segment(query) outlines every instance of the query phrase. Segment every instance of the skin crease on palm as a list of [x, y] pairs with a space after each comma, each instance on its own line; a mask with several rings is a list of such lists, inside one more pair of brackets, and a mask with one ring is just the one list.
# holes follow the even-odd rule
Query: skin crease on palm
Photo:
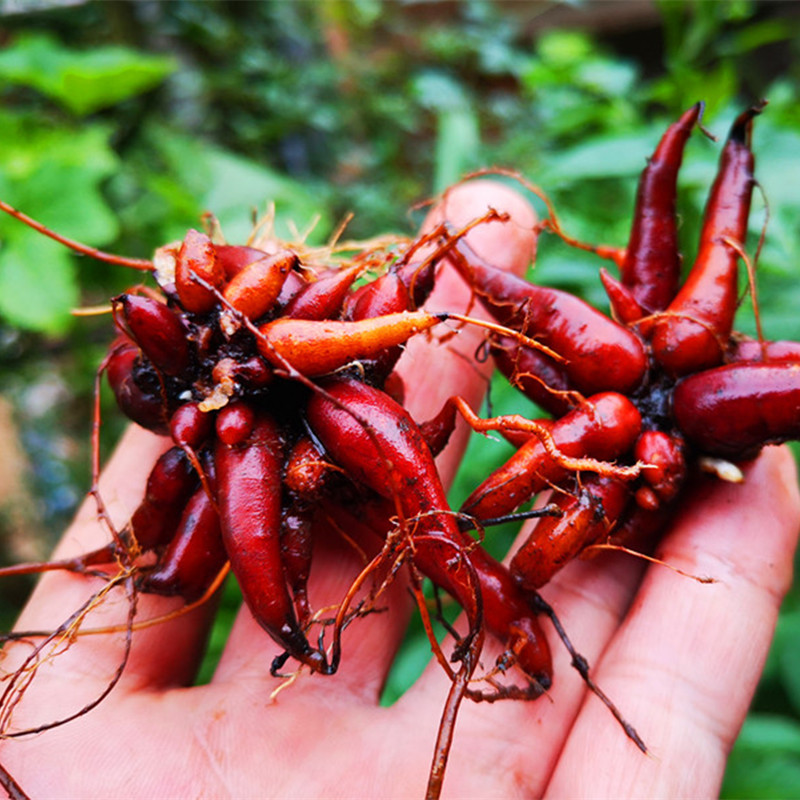
[[[594, 678], [643, 737], [651, 752], [643, 755], [570, 667], [569, 657], [546, 624], [554, 656], [554, 685], [548, 696], [534, 702], [462, 703], [444, 785], [444, 797], [700, 797], [717, 795], [727, 755], [739, 730], [763, 666], [781, 599], [791, 583], [791, 566], [800, 520], [800, 501], [793, 461], [785, 448], [770, 447], [746, 468], [744, 485], [724, 484], [710, 478], [693, 487], [658, 552], [660, 558], [692, 574], [713, 576], [717, 583], [703, 584], [617, 553], [569, 564], [541, 593], [555, 608], [577, 648], [590, 660]], [[391, 709], [377, 706], [380, 690], [413, 608], [401, 579], [388, 592], [389, 612], [360, 619], [345, 631], [342, 666], [334, 677], [304, 675], [273, 698], [278, 681], [268, 671], [278, 648], [245, 610], [241, 610], [211, 684], [190, 687], [213, 614], [213, 603], [164, 624], [136, 632], [130, 661], [118, 686], [98, 707], [71, 723], [33, 737], [3, 742], [0, 760], [30, 797], [237, 797], [423, 797], [448, 679], [435, 663]], [[14, 728], [42, 724], [79, 708], [101, 692], [119, 664], [123, 638], [106, 635], [82, 638], [41, 669], [14, 714]], [[449, 394], [462, 394], [477, 410], [486, 379], [455, 351], [471, 356], [481, 333], [468, 329], [438, 348], [421, 336], [411, 343], [401, 363], [409, 408], [417, 420], [431, 417]], [[461, 224], [494, 207], [511, 212], [512, 222], [483, 225], [469, 235], [473, 249], [512, 270], [523, 271], [535, 247], [533, 211], [514, 192], [489, 180], [460, 186], [443, 200], [446, 218]], [[138, 503], [149, 469], [166, 444], [154, 435], [132, 427], [105, 470], [100, 489], [117, 523], [123, 523]], [[84, 601], [97, 584], [80, 577], [55, 573], [43, 576], [18, 625], [23, 629], [53, 628]], [[318, 546], [312, 568], [311, 601], [316, 608], [341, 598], [360, 564], [342, 542], [326, 542]], [[83, 552], [105, 540], [89, 499], [59, 546], [58, 556]], [[426, 307], [464, 311], [470, 293], [449, 270]], [[463, 426], [438, 461], [446, 480], [452, 478], [466, 439]], [[108, 600], [97, 612], [92, 624], [124, 622], [128, 610], [124, 600]], [[175, 599], [139, 596], [139, 618], [152, 617], [180, 605]], [[9, 671], [28, 653], [26, 644], [10, 645], [2, 667]], [[432, 211], [429, 226], [442, 214], [441, 207]]]

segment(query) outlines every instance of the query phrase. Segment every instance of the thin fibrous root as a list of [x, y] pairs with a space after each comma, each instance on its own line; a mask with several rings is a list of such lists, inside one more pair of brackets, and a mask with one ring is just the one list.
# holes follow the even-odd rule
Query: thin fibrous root
[[557, 463], [565, 469], [577, 472], [584, 471], [593, 472], [606, 477], [613, 477], [623, 480], [632, 480], [639, 477], [644, 465], [639, 463], [628, 466], [624, 466], [591, 458], [575, 458], [566, 455], [559, 450], [550, 432], [545, 426], [519, 415], [504, 415], [488, 419], [484, 419], [477, 416], [462, 397], [453, 397], [449, 400], [454, 404], [465, 420], [476, 432], [483, 433], [490, 431], [501, 431], [505, 428], [530, 433], [538, 438], [547, 454]]
[[643, 753], [648, 754], [649, 752], [644, 742], [635, 729], [622, 715], [613, 702], [600, 688], [590, 676], [588, 661], [574, 647], [554, 610], [538, 593], [534, 593], [533, 602], [537, 610], [544, 614], [549, 618], [562, 642], [570, 655], [572, 660], [572, 666], [576, 669], [589, 690], [601, 700], [620, 725], [625, 733]]

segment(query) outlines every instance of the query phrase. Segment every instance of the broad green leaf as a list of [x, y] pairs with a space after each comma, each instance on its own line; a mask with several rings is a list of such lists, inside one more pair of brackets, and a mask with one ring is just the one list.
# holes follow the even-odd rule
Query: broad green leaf
[[457, 181], [466, 169], [476, 164], [480, 145], [479, 123], [468, 94], [460, 83], [453, 77], [441, 71], [427, 70], [418, 75], [411, 84], [411, 91], [421, 106], [432, 111], [436, 116], [436, 136], [434, 166], [434, 189], [438, 192]]
[[273, 202], [276, 210], [276, 233], [280, 238], [296, 239], [298, 234], [313, 226], [313, 239], [320, 242], [331, 227], [323, 200], [299, 183], [246, 159], [218, 149], [210, 149], [205, 154], [204, 161], [209, 173], [208, 187], [201, 204], [218, 218], [229, 241], [245, 242], [252, 229], [251, 211], [255, 209], [262, 215]]
[[444, 110], [438, 116], [435, 167], [434, 191], [440, 192], [456, 182], [470, 167], [475, 165], [480, 142], [480, 136], [477, 117], [471, 108], [465, 107], [460, 109]]
[[134, 231], [146, 231], [150, 244], [156, 246], [168, 242], [182, 239], [188, 227], [198, 227], [204, 207], [204, 197], [211, 183], [210, 171], [205, 159], [207, 146], [203, 141], [157, 123], [149, 123], [138, 146], [130, 150], [114, 187], [128, 198], [119, 212], [124, 228]]
[[426, 70], [416, 77], [411, 84], [410, 90], [421, 106], [432, 110], [457, 109], [465, 107], [468, 103], [466, 92], [462, 85], [452, 77], [444, 72], [436, 70]]
[[0, 130], [2, 134], [2, 147], [0, 151], [0, 165], [3, 175], [10, 181], [26, 184], [34, 172], [59, 166], [69, 166], [77, 168], [91, 179], [95, 180], [109, 176], [118, 165], [117, 157], [108, 144], [111, 133], [110, 127], [101, 124], [65, 125], [57, 127], [46, 119], [38, 116], [7, 113], [0, 111]]
[[796, 221], [800, 209], [800, 193], [797, 188], [800, 184], [800, 133], [796, 130], [778, 129], [769, 122], [769, 105], [762, 116], [755, 120], [753, 135], [753, 148], [756, 154], [756, 171], [757, 177], [771, 208], [782, 211], [792, 208]]
[[780, 617], [776, 642], [780, 642], [781, 646], [777, 656], [779, 670], [783, 679], [783, 685], [791, 701], [796, 713], [800, 715], [800, 611], [796, 611], [790, 614], [786, 613]]
[[183, 190], [191, 192], [201, 198], [213, 180], [207, 160], [208, 145], [197, 138], [161, 125], [151, 123], [146, 130], [146, 146], [156, 152], [159, 160], [163, 159], [165, 169], [152, 170], [152, 178], [176, 180]]
[[578, 74], [582, 84], [586, 87], [602, 94], [614, 97], [620, 96], [629, 91], [633, 88], [637, 75], [636, 69], [631, 65], [621, 61], [601, 58], [588, 59], [579, 67]]
[[652, 129], [644, 129], [639, 131], [591, 139], [568, 150], [553, 156], [547, 163], [547, 180], [553, 182], [557, 181], [570, 182], [585, 179], [638, 175], [646, 164], [646, 159], [652, 152], [661, 135]]
[[31, 216], [43, 222], [54, 231], [90, 245], [96, 246], [114, 239], [118, 231], [116, 218], [100, 192], [100, 181], [89, 172], [74, 167], [46, 164], [30, 176], [23, 189], [17, 193], [15, 202]]
[[303, 232], [317, 220], [312, 239], [321, 242], [331, 227], [327, 206], [327, 195], [254, 162], [216, 147], [210, 147], [203, 141], [157, 124], [151, 124], [146, 132], [145, 145], [124, 167], [126, 181], [140, 180], [145, 190], [123, 209], [126, 224], [132, 227], [143, 224], [158, 233], [160, 242], [180, 240], [190, 226], [201, 226], [201, 213], [208, 211], [220, 220], [226, 240], [240, 243], [246, 241], [252, 230], [253, 211], [262, 216], [273, 203], [275, 207], [277, 236], [295, 240], [297, 231]]
[[800, 785], [800, 723], [777, 715], [751, 714], [744, 724], [741, 734], [732, 751], [721, 793], [724, 798], [786, 797], [797, 796], [797, 789]]
[[720, 43], [720, 53], [727, 56], [741, 56], [765, 45], [790, 39], [794, 36], [793, 26], [786, 20], [773, 19], [757, 23], [752, 23]]
[[579, 63], [590, 55], [593, 47], [591, 40], [583, 33], [575, 31], [554, 30], [546, 33], [542, 36], [538, 44], [539, 54], [544, 61], [554, 66], [561, 67], [570, 66]]
[[800, 758], [800, 722], [793, 721], [776, 715], [762, 714], [751, 714], [746, 720], [736, 744], [740, 750], [755, 750], [766, 749], [777, 752], [795, 753]]
[[62, 334], [70, 322], [69, 311], [78, 304], [78, 289], [71, 258], [64, 247], [40, 235], [19, 237], [7, 243], [0, 252], [0, 313], [14, 325], [51, 334]]
[[[108, 131], [105, 127], [90, 125], [79, 128], [54, 129], [29, 118], [0, 114], [0, 123], [6, 135], [0, 154], [0, 196], [56, 232], [91, 246], [101, 245], [113, 239], [118, 233], [117, 221], [100, 192], [100, 183], [117, 168], [117, 160], [107, 143]], [[52, 333], [62, 331], [69, 323], [69, 309], [78, 303], [73, 261], [68, 249], [18, 221], [2, 215], [0, 225], [0, 311], [13, 324]]]
[[83, 116], [118, 103], [152, 88], [162, 82], [177, 67], [173, 59], [161, 56], [154, 56], [118, 46], [100, 46], [85, 50], [77, 50], [66, 47], [47, 34], [26, 34], [0, 52], [0, 78], [10, 83], [28, 86], [51, 98], [75, 114]]

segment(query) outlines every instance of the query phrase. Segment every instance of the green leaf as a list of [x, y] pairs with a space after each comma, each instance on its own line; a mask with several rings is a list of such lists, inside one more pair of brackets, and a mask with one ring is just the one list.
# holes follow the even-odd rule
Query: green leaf
[[246, 159], [218, 149], [207, 150], [204, 160], [209, 172], [208, 188], [202, 199], [202, 204], [218, 218], [229, 241], [244, 242], [252, 230], [251, 210], [256, 209], [261, 213], [265, 212], [269, 204], [274, 203], [276, 211], [276, 233], [280, 238], [296, 239], [298, 233], [314, 225], [314, 239], [319, 242], [332, 227], [323, 200], [306, 187], [275, 172]]
[[18, 38], [11, 46], [0, 52], [0, 77], [11, 83], [28, 86], [55, 100], [73, 113], [83, 116], [118, 103], [148, 90], [162, 82], [177, 66], [172, 58], [144, 54], [124, 47], [103, 46], [81, 51], [65, 47], [54, 38], [44, 34], [27, 34]]
[[538, 49], [539, 54], [544, 61], [556, 67], [565, 67], [577, 64], [590, 55], [593, 46], [590, 40], [585, 34], [575, 31], [565, 31], [556, 30], [545, 33], [539, 40]]
[[[56, 133], [25, 125], [16, 130], [17, 136], [6, 139], [7, 147], [0, 152], [0, 168], [7, 179], [3, 182], [3, 197], [29, 215], [61, 234], [95, 244], [111, 241], [117, 234], [117, 223], [100, 192], [100, 183], [115, 171], [117, 161], [107, 142], [107, 130], [99, 127], [86, 127], [79, 130], [65, 129]], [[4, 218], [0, 224], [3, 235], [16, 238], [27, 235], [43, 235]], [[0, 114], [0, 123], [9, 121]]]
[[800, 180], [800, 161], [797, 156], [800, 151], [800, 131], [777, 128], [769, 119], [769, 105], [763, 118], [757, 120], [754, 135], [754, 149], [756, 153], [756, 168], [759, 183], [763, 188], [771, 209], [784, 210], [791, 208], [795, 216], [800, 210], [800, 195], [796, 189]]
[[108, 144], [111, 132], [107, 126], [99, 124], [67, 125], [55, 128], [47, 121], [38, 116], [6, 113], [0, 111], [0, 129], [2, 133], [2, 147], [0, 151], [0, 164], [3, 176], [21, 185], [26, 185], [37, 171], [51, 170], [61, 167], [73, 167], [91, 180], [97, 180], [111, 174], [118, 167], [117, 157]]
[[143, 223], [156, 230], [161, 242], [183, 239], [188, 226], [200, 226], [200, 215], [206, 210], [218, 219], [228, 242], [244, 243], [252, 231], [253, 212], [263, 215], [272, 203], [275, 207], [277, 236], [292, 241], [316, 221], [312, 241], [322, 241], [332, 227], [327, 209], [327, 194], [245, 158], [158, 124], [152, 124], [147, 130], [145, 147], [125, 166], [132, 180], [140, 180], [146, 190], [125, 207], [124, 214], [128, 225], [132, 227]]
[[580, 66], [578, 72], [581, 83], [586, 87], [604, 95], [615, 97], [622, 96], [633, 89], [637, 76], [637, 70], [629, 64], [616, 60], [595, 58], [589, 59]]
[[776, 633], [776, 645], [781, 645], [777, 655], [778, 665], [784, 688], [790, 699], [796, 713], [800, 714], [800, 610], [795, 612], [782, 614], [779, 620], [778, 629]]
[[468, 105], [466, 93], [461, 84], [449, 75], [441, 71], [429, 70], [423, 72], [412, 81], [410, 88], [411, 92], [422, 107], [433, 110], [461, 109]]
[[439, 192], [458, 181], [462, 174], [476, 162], [480, 143], [480, 136], [477, 117], [471, 108], [463, 108], [444, 111], [438, 115], [435, 166], [434, 191]]
[[72, 260], [64, 247], [41, 235], [21, 236], [7, 244], [0, 253], [0, 313], [14, 325], [51, 334], [62, 334], [70, 324], [69, 310], [78, 304], [79, 293]]
[[797, 788], [800, 784], [800, 723], [776, 715], [752, 714], [746, 720], [739, 738], [731, 753], [721, 793], [721, 797], [730, 798], [781, 797], [796, 796]]
[[773, 43], [791, 39], [794, 35], [793, 26], [786, 20], [774, 19], [760, 22], [752, 22], [741, 30], [736, 32], [725, 41], [720, 43], [720, 51], [721, 55], [740, 57], [757, 49]]
[[659, 138], [659, 134], [654, 134], [653, 130], [647, 129], [634, 132], [591, 139], [559, 154], [555, 154], [548, 160], [546, 178], [541, 178], [541, 183], [561, 181], [575, 181], [587, 179], [638, 175], [646, 164], [646, 158], [652, 151]]
[[[0, 196], [56, 232], [93, 246], [101, 245], [117, 236], [118, 224], [100, 191], [100, 183], [117, 169], [117, 159], [107, 144], [108, 132], [104, 126], [89, 125], [78, 128], [51, 129], [32, 118], [0, 114], [0, 125], [6, 134], [0, 154]], [[68, 249], [18, 221], [2, 215], [0, 219], [0, 313], [17, 326], [54, 333], [63, 331], [69, 324], [69, 310], [79, 303], [73, 263]]]

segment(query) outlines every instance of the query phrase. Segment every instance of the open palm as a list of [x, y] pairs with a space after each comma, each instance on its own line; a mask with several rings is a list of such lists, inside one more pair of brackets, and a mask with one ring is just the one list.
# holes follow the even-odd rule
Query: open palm
[[[769, 448], [746, 468], [744, 486], [709, 480], [695, 485], [659, 548], [658, 557], [692, 574], [713, 576], [717, 582], [705, 585], [626, 556], [609, 555], [570, 564], [544, 590], [579, 650], [590, 660], [596, 680], [647, 742], [649, 755], [642, 754], [569, 666], [569, 657], [553, 635], [554, 685], [548, 696], [531, 703], [462, 704], [444, 787], [445, 797], [569, 796], [713, 796], [719, 789], [726, 758], [741, 725], [765, 659], [781, 599], [788, 588], [800, 517], [800, 503], [792, 459], [784, 448]], [[449, 687], [446, 674], [434, 663], [394, 707], [378, 707], [381, 690], [413, 607], [401, 579], [388, 592], [388, 612], [363, 618], [345, 630], [341, 670], [331, 677], [304, 675], [275, 695], [280, 681], [270, 676], [269, 665], [279, 650], [245, 608], [240, 612], [212, 682], [191, 687], [213, 616], [211, 604], [134, 634], [130, 659], [118, 685], [97, 708], [62, 727], [3, 743], [0, 760], [30, 797], [423, 797], [440, 716]], [[102, 692], [119, 665], [123, 638], [111, 634], [81, 638], [40, 669], [14, 714], [12, 729], [33, 727], [81, 708]], [[411, 343], [401, 363], [410, 411], [418, 420], [430, 417], [450, 395], [461, 394], [476, 408], [484, 383], [458, 353], [473, 354], [478, 333], [463, 331], [446, 347], [432, 347], [421, 338]], [[449, 200], [448, 217], [455, 222], [476, 218], [490, 205], [512, 211], [512, 223], [483, 225], [470, 234], [472, 247], [510, 269], [523, 270], [532, 253], [530, 210], [508, 190], [486, 181], [463, 188]], [[130, 429], [105, 471], [100, 488], [114, 518], [124, 523], [139, 501], [149, 469], [167, 442], [140, 429]], [[54, 628], [98, 586], [89, 579], [62, 573], [44, 575], [18, 626], [23, 630]], [[359, 567], [351, 549], [338, 542], [320, 542], [315, 553], [310, 594], [316, 608], [341, 598]], [[57, 555], [83, 553], [104, 540], [89, 501], [62, 541]], [[428, 305], [435, 310], [466, 306], [468, 291], [448, 272]], [[176, 599], [142, 596], [137, 603], [140, 618], [155, 617], [180, 605]], [[446, 479], [453, 477], [466, 433], [460, 429], [438, 462]], [[103, 603], [96, 616], [107, 624], [124, 623], [129, 605], [122, 596]], [[12, 669], [30, 652], [27, 643], [9, 645], [3, 669]]]

